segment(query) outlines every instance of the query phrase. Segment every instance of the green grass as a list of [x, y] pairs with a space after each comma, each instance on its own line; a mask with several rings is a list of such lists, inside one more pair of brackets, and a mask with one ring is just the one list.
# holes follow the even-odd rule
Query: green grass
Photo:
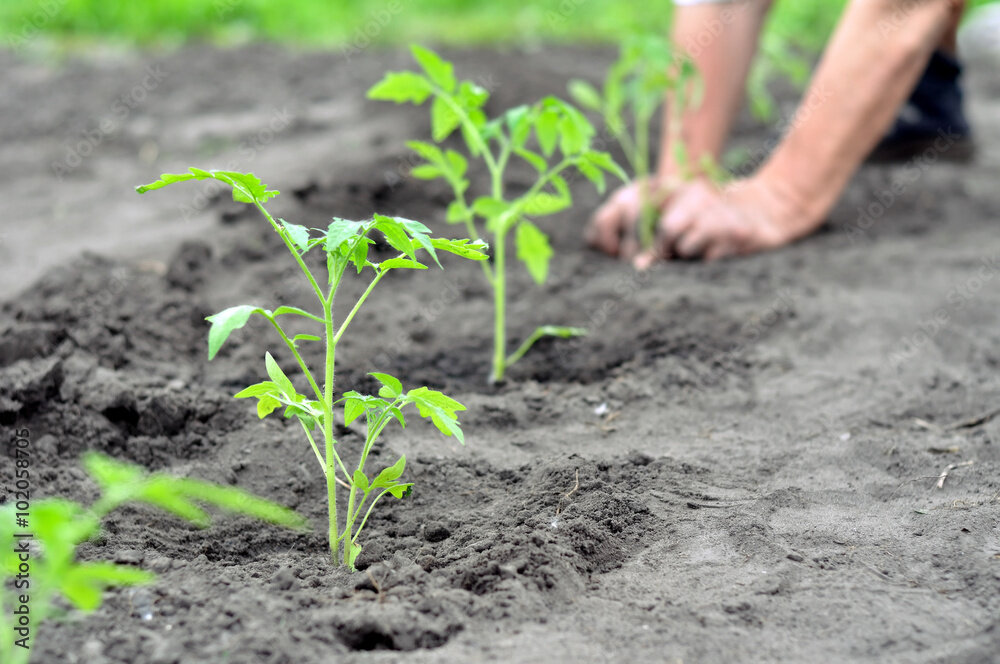
[[[228, 44], [259, 40], [315, 47], [331, 47], [398, 44], [414, 41], [453, 45], [550, 42], [614, 42], [637, 30], [651, 30], [665, 35], [674, 9], [671, 0], [537, 0], [531, 3], [463, 0], [286, 0], [170, 0], [139, 2], [108, 2], [104, 0], [1, 0], [0, 5], [0, 43], [17, 44], [45, 40], [72, 47], [107, 41], [140, 46], [169, 46], [194, 41]], [[772, 23], [779, 32], [817, 49], [830, 30], [843, 0], [819, 3], [784, 0], [779, 2]]]

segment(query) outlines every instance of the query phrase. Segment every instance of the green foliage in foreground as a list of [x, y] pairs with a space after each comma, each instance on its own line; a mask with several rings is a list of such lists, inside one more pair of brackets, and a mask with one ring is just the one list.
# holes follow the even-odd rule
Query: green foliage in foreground
[[[151, 583], [155, 575], [138, 568], [103, 561], [81, 562], [77, 560], [77, 546], [99, 535], [102, 519], [113, 510], [128, 503], [142, 503], [162, 509], [201, 527], [209, 525], [210, 517], [201, 505], [207, 505], [291, 528], [305, 529], [305, 520], [289, 509], [237, 489], [190, 478], [180, 478], [160, 473], [148, 474], [141, 467], [121, 462], [96, 453], [84, 456], [84, 466], [101, 490], [101, 497], [90, 506], [58, 498], [51, 498], [31, 503], [27, 515], [28, 529], [15, 529], [18, 510], [14, 501], [0, 507], [0, 629], [4, 633], [0, 645], [0, 660], [6, 664], [20, 664], [27, 662], [41, 623], [59, 613], [56, 601], [60, 597], [80, 610], [91, 611], [100, 607], [105, 589]], [[17, 537], [20, 532], [30, 532], [31, 538]]]
[[[429, 419], [446, 436], [452, 436], [465, 443], [456, 413], [466, 407], [440, 392], [421, 387], [405, 391], [399, 379], [383, 373], [370, 373], [381, 385], [377, 396], [350, 391], [334, 400], [335, 355], [338, 342], [377, 284], [392, 270], [425, 270], [428, 266], [418, 260], [418, 252], [424, 252], [440, 267], [438, 251], [477, 261], [486, 261], [485, 243], [431, 237], [429, 229], [420, 222], [377, 214], [367, 222], [334, 218], [327, 229], [312, 229], [273, 218], [262, 204], [280, 193], [267, 188], [254, 174], [192, 168], [187, 173], [162, 175], [158, 181], [136, 188], [140, 194], [183, 181], [214, 179], [231, 186], [234, 200], [255, 205], [284, 243], [318, 299], [319, 315], [289, 305], [270, 310], [254, 305], [238, 305], [209, 317], [209, 359], [213, 359], [229, 336], [258, 314], [273, 326], [309, 385], [308, 395], [301, 393], [270, 353], [265, 353], [265, 367], [269, 380], [254, 384], [236, 394], [236, 398], [255, 398], [260, 419], [283, 407], [284, 417], [298, 419], [325, 477], [328, 492], [329, 544], [333, 561], [352, 568], [361, 548], [357, 540], [375, 505], [386, 493], [400, 499], [409, 494], [412, 485], [399, 480], [405, 468], [405, 457], [374, 475], [365, 474], [368, 455], [385, 427], [394, 420], [405, 427], [404, 408], [412, 404], [420, 416]], [[353, 471], [349, 471], [333, 433], [334, 406], [343, 406], [345, 423], [349, 425], [363, 415], [367, 424], [366, 438]], [[368, 270], [374, 274], [370, 283], [338, 325], [334, 316], [335, 297], [344, 276], [352, 271], [359, 275]], [[300, 354], [301, 345], [315, 342], [325, 343], [325, 360], [319, 380]], [[323, 335], [301, 334], [289, 338], [279, 319], [289, 316], [318, 324]], [[399, 255], [376, 264], [369, 259], [369, 250], [375, 242], [370, 236], [378, 231]], [[304, 260], [313, 250], [321, 254], [328, 274], [318, 280]], [[342, 528], [338, 518], [337, 483], [348, 489], [348, 505]], [[318, 428], [322, 433], [322, 452], [312, 433]]]
[[[414, 46], [411, 51], [422, 71], [390, 72], [368, 92], [369, 98], [420, 105], [430, 100], [431, 130], [434, 143], [441, 143], [458, 131], [463, 140], [466, 154], [421, 141], [409, 141], [408, 146], [424, 161], [410, 173], [421, 179], [444, 179], [452, 188], [454, 199], [447, 210], [448, 223], [463, 224], [471, 237], [492, 236], [493, 266], [483, 263], [483, 272], [494, 294], [494, 347], [491, 381], [502, 381], [507, 367], [520, 359], [541, 336], [573, 337], [586, 333], [582, 329], [548, 325], [540, 327], [516, 350], [508, 356], [506, 333], [506, 237], [513, 232], [517, 254], [538, 284], [546, 282], [553, 251], [547, 237], [530, 219], [565, 211], [572, 203], [569, 185], [563, 174], [573, 168], [603, 192], [606, 172], [624, 179], [625, 174], [608, 153], [591, 149], [594, 128], [578, 109], [555, 97], [547, 97], [533, 106], [518, 106], [490, 120], [483, 110], [490, 92], [472, 82], [456, 79], [453, 65], [425, 48]], [[538, 173], [534, 182], [522, 193], [513, 196], [506, 190], [504, 174], [512, 158], [525, 161]], [[490, 176], [491, 188], [469, 201], [468, 157], [482, 160]]]

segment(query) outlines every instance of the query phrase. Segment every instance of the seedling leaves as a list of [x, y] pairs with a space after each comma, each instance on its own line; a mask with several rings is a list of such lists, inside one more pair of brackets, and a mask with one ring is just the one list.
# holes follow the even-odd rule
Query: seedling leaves
[[527, 221], [523, 221], [517, 226], [516, 235], [517, 257], [524, 262], [535, 283], [542, 284], [546, 281], [549, 265], [553, 252], [547, 236], [533, 224]]
[[214, 358], [227, 338], [232, 332], [245, 326], [252, 314], [257, 313], [263, 314], [266, 310], [250, 305], [239, 305], [227, 309], [212, 316], [207, 317], [206, 320], [211, 323], [208, 340], [209, 350], [209, 361]]

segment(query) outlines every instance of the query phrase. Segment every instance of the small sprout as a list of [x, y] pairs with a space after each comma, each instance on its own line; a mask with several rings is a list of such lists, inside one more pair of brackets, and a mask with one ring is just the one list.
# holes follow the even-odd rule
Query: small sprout
[[[81, 562], [76, 558], [79, 545], [98, 536], [101, 522], [110, 512], [125, 504], [142, 503], [163, 509], [200, 527], [208, 526], [211, 519], [202, 506], [209, 506], [295, 529], [306, 529], [306, 520], [291, 510], [235, 488], [188, 478], [180, 478], [160, 473], [149, 474], [143, 468], [92, 452], [84, 457], [84, 466], [100, 489], [102, 497], [89, 507], [69, 500], [50, 498], [33, 503], [27, 519], [21, 518], [13, 502], [0, 507], [0, 624], [6, 637], [0, 643], [0, 660], [6, 664], [27, 663], [41, 623], [59, 612], [56, 600], [61, 597], [79, 610], [88, 612], [99, 608], [106, 589], [149, 584], [156, 576], [136, 567], [103, 561]], [[30, 597], [30, 610], [22, 622], [14, 607], [27, 605], [20, 597]], [[153, 617], [148, 601], [140, 612], [144, 620]], [[13, 529], [18, 521], [30, 536]], [[38, 547], [28, 547], [29, 541]]]
[[[431, 99], [431, 133], [434, 143], [412, 141], [406, 144], [424, 161], [410, 172], [416, 179], [444, 179], [452, 189], [454, 199], [447, 208], [447, 222], [464, 225], [470, 237], [492, 236], [493, 264], [481, 263], [485, 277], [494, 291], [494, 342], [491, 381], [500, 382], [508, 369], [542, 336], [573, 337], [582, 333], [581, 329], [548, 325], [540, 327], [512, 354], [508, 355], [506, 335], [506, 264], [507, 236], [513, 233], [517, 258], [523, 262], [534, 281], [541, 285], [547, 280], [553, 251], [547, 235], [531, 220], [568, 209], [573, 204], [565, 173], [573, 168], [603, 192], [607, 173], [625, 180], [625, 174], [607, 153], [592, 149], [593, 126], [578, 109], [557, 97], [547, 97], [534, 105], [514, 107], [491, 120], [483, 110], [490, 93], [474, 83], [455, 79], [453, 65], [425, 48], [412, 46], [412, 54], [423, 72], [391, 72], [369, 90], [368, 98], [420, 105]], [[513, 197], [505, 190], [504, 175], [513, 158], [528, 163], [537, 173], [536, 179], [522, 194]], [[490, 190], [470, 195], [471, 181], [467, 176], [469, 158], [481, 159], [490, 174]], [[437, 146], [456, 132], [460, 133], [465, 147], [465, 153]]]
[[668, 42], [659, 36], [641, 36], [627, 40], [622, 46], [619, 59], [610, 67], [601, 92], [583, 80], [572, 80], [568, 87], [571, 96], [583, 107], [600, 115], [608, 132], [618, 142], [628, 161], [633, 177], [642, 187], [643, 204], [638, 227], [641, 245], [647, 249], [653, 246], [660, 203], [670, 195], [670, 190], [649, 191], [652, 173], [651, 164], [650, 125], [653, 117], [666, 97], [671, 112], [666, 124], [673, 152], [670, 156], [678, 168], [681, 181], [690, 180], [700, 171], [716, 181], [726, 178], [722, 169], [706, 154], [693, 169], [681, 131], [683, 114], [701, 104], [702, 91], [700, 78], [692, 61], [675, 53]]
[[[240, 390], [234, 398], [255, 399], [257, 416], [262, 419], [281, 409], [285, 418], [297, 418], [326, 479], [329, 520], [329, 543], [332, 560], [352, 568], [361, 549], [358, 539], [376, 503], [387, 494], [399, 499], [408, 496], [413, 484], [399, 480], [405, 468], [405, 457], [371, 477], [366, 469], [369, 453], [390, 420], [405, 426], [404, 409], [412, 404], [420, 416], [428, 419], [444, 434], [465, 443], [457, 414], [466, 407], [441, 393], [422, 386], [405, 392], [399, 379], [384, 373], [370, 374], [382, 385], [376, 397], [349, 391], [334, 399], [336, 345], [377, 284], [392, 270], [426, 270], [424, 253], [439, 267], [442, 252], [472, 260], [487, 261], [487, 245], [479, 240], [434, 238], [428, 228], [418, 221], [376, 214], [370, 219], [358, 222], [334, 217], [326, 229], [312, 229], [273, 218], [262, 203], [279, 193], [266, 188], [255, 175], [225, 171], [208, 171], [193, 168], [186, 174], [165, 174], [155, 183], [136, 188], [140, 193], [185, 180], [213, 178], [231, 185], [234, 199], [255, 205], [283, 242], [316, 295], [320, 314], [285, 305], [272, 310], [253, 305], [237, 305], [209, 317], [208, 354], [211, 361], [234, 332], [245, 326], [252, 316], [259, 315], [271, 324], [287, 348], [309, 388], [302, 394], [274, 356], [265, 352], [264, 363], [268, 379]], [[367, 433], [354, 472], [349, 472], [334, 433], [334, 407], [342, 407], [347, 426], [364, 416]], [[334, 318], [334, 303], [340, 284], [347, 273], [374, 273], [368, 286], [339, 323]], [[386, 80], [384, 93], [404, 101], [421, 98], [421, 87], [410, 77], [402, 75]], [[319, 379], [300, 354], [300, 344], [325, 341], [325, 361]], [[289, 338], [279, 319], [290, 315], [316, 324], [323, 335], [299, 334]], [[448, 64], [436, 61], [429, 52], [422, 55], [436, 85], [454, 88]], [[379, 233], [398, 255], [378, 263], [370, 261], [371, 235]], [[326, 276], [319, 279], [305, 263], [304, 256], [315, 249], [325, 255]], [[347, 510], [342, 523], [338, 520], [337, 483], [348, 486]], [[318, 428], [321, 432], [320, 446], [313, 434]], [[211, 492], [202, 486], [197, 491]]]

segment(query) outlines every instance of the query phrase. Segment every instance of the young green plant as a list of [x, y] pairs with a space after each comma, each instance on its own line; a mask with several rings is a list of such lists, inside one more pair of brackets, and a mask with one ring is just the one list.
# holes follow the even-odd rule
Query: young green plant
[[[633, 178], [640, 184], [643, 202], [638, 230], [642, 247], [652, 247], [655, 235], [659, 206], [669, 192], [652, 188], [651, 145], [651, 122], [664, 100], [668, 99], [669, 117], [666, 126], [673, 152], [672, 158], [678, 169], [681, 180], [688, 180], [695, 174], [681, 131], [683, 114], [700, 104], [700, 81], [693, 63], [687, 57], [678, 57], [667, 40], [658, 36], [634, 36], [622, 45], [619, 58], [608, 71], [601, 92], [585, 80], [573, 79], [567, 89], [578, 104], [601, 115], [606, 131], [618, 142], [631, 169]], [[711, 159], [702, 159], [701, 169], [714, 176], [720, 172]]]
[[[412, 46], [412, 53], [422, 71], [390, 72], [367, 93], [372, 99], [420, 105], [431, 99], [431, 131], [434, 143], [413, 140], [407, 144], [424, 161], [410, 172], [415, 177], [428, 180], [442, 178], [450, 185], [454, 198], [447, 210], [448, 223], [464, 224], [470, 237], [490, 236], [493, 249], [493, 264], [482, 263], [484, 274], [494, 293], [494, 340], [491, 382], [501, 382], [508, 367], [522, 357], [536, 341], [546, 336], [571, 337], [586, 334], [583, 329], [551, 325], [540, 326], [514, 351], [508, 354], [506, 322], [507, 282], [507, 238], [513, 232], [517, 255], [537, 284], [545, 283], [553, 251], [547, 236], [531, 219], [552, 214], [568, 209], [573, 204], [565, 172], [572, 168], [593, 182], [602, 193], [607, 172], [624, 179], [624, 173], [607, 153], [591, 149], [594, 128], [578, 109], [555, 97], [548, 97], [532, 106], [517, 106], [490, 120], [483, 110], [490, 92], [472, 82], [456, 80], [453, 65], [426, 48]], [[505, 186], [504, 173], [514, 157], [528, 163], [537, 173], [536, 179], [519, 194], [511, 194]], [[469, 157], [483, 161], [489, 176], [489, 190], [470, 198]], [[465, 154], [437, 146], [458, 131], [464, 142]]]
[[180, 478], [160, 473], [148, 475], [141, 467], [121, 462], [96, 453], [84, 456], [84, 466], [101, 490], [100, 499], [88, 506], [58, 498], [50, 498], [31, 503], [27, 511], [21, 511], [13, 501], [0, 508], [0, 626], [4, 636], [0, 643], [0, 660], [6, 664], [23, 664], [28, 661], [42, 622], [61, 613], [55, 600], [61, 597], [79, 610], [90, 611], [100, 607], [105, 589], [151, 583], [156, 576], [139, 568], [106, 562], [81, 562], [77, 560], [77, 546], [99, 535], [101, 522], [110, 512], [127, 503], [143, 503], [163, 509], [200, 527], [208, 526], [211, 518], [199, 504], [208, 505], [291, 528], [305, 529], [305, 520], [289, 509], [234, 488], [188, 478]]
[[[402, 408], [412, 404], [420, 416], [430, 419], [443, 434], [465, 442], [456, 415], [465, 406], [441, 393], [422, 386], [405, 392], [399, 380], [382, 372], [370, 374], [382, 385], [377, 396], [363, 395], [351, 390], [335, 400], [334, 391], [336, 348], [341, 338], [378, 283], [392, 270], [425, 270], [428, 266], [417, 260], [417, 251], [425, 251], [439, 267], [438, 250], [485, 262], [487, 245], [478, 241], [431, 238], [429, 229], [418, 221], [376, 214], [372, 219], [358, 222], [335, 218], [327, 229], [311, 229], [274, 218], [263, 205], [280, 192], [269, 190], [254, 174], [192, 168], [187, 173], [162, 175], [160, 180], [137, 188], [139, 194], [182, 181], [213, 179], [231, 186], [234, 200], [254, 205], [277, 233], [305, 277], [319, 304], [319, 314], [288, 305], [271, 310], [254, 305], [235, 306], [209, 317], [209, 359], [213, 359], [232, 332], [246, 325], [251, 316], [259, 315], [271, 324], [295, 361], [308, 386], [308, 395], [301, 394], [270, 353], [265, 354], [265, 366], [269, 380], [254, 384], [236, 394], [236, 398], [257, 398], [257, 413], [261, 419], [283, 406], [286, 418], [297, 418], [325, 476], [328, 497], [329, 543], [332, 559], [352, 568], [361, 548], [357, 540], [376, 503], [387, 494], [403, 499], [413, 485], [399, 481], [405, 467], [405, 456], [372, 477], [366, 474], [367, 457], [386, 425], [393, 419], [406, 426]], [[365, 415], [367, 435], [353, 471], [349, 471], [334, 435], [334, 407], [343, 405], [345, 425]], [[350, 270], [360, 276], [366, 269], [373, 273], [369, 286], [338, 322], [335, 317], [336, 291]], [[318, 377], [304, 359], [299, 347], [313, 341], [325, 344], [325, 361]], [[377, 264], [369, 260], [369, 249], [376, 242], [370, 236], [377, 231], [399, 255]], [[279, 320], [288, 316], [317, 324], [322, 335], [300, 334], [290, 337]], [[305, 261], [312, 250], [322, 253], [327, 275], [318, 279]], [[338, 520], [337, 483], [348, 490], [347, 510], [342, 525]], [[318, 446], [313, 431], [320, 430], [322, 447]]]

